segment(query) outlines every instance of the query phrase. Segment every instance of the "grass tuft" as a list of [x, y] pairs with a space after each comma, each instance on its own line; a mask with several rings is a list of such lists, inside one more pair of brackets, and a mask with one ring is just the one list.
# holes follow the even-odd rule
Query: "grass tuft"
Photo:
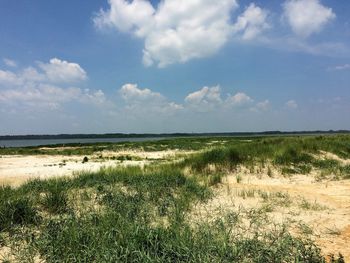
[[49, 212], [55, 214], [59, 214], [67, 212], [69, 210], [68, 205], [68, 197], [63, 187], [58, 184], [59, 185], [54, 185], [50, 187], [46, 193], [44, 195], [42, 202], [43, 207]]
[[34, 224], [38, 223], [40, 219], [36, 209], [33, 205], [28, 199], [20, 198], [14, 198], [16, 199], [5, 200], [1, 200], [0, 207], [0, 231], [7, 231], [16, 226], [22, 226]]

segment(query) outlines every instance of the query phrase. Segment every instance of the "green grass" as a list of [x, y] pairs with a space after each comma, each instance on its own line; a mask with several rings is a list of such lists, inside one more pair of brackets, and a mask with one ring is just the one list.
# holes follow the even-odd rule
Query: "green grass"
[[[132, 142], [108, 143], [82, 144], [73, 144], [45, 146], [45, 150], [40, 147], [4, 148], [0, 148], [0, 155], [13, 154], [51, 154], [74, 155], [89, 155], [103, 151], [113, 151], [135, 149], [146, 151], [160, 151], [168, 149], [191, 150], [197, 151], [217, 147], [237, 146], [237, 147], [253, 154], [253, 156], [271, 156], [276, 153], [282, 157], [282, 162], [285, 157], [291, 160], [296, 158], [290, 155], [293, 151], [300, 152], [316, 153], [320, 150], [330, 152], [335, 154], [342, 158], [349, 158], [350, 154], [350, 135], [326, 135], [322, 136], [274, 136], [270, 137], [266, 136], [258, 137], [197, 137], [185, 138], [167, 139], [154, 141]], [[301, 154], [301, 159], [305, 158]], [[62, 146], [69, 146], [73, 148], [65, 147]], [[63, 147], [58, 150], [57, 147]]]
[[59, 222], [50, 221], [45, 226], [45, 231], [39, 238], [37, 248], [41, 254], [46, 256], [47, 262], [176, 262], [308, 262], [324, 262], [319, 250], [311, 241], [304, 241], [294, 238], [288, 233], [282, 229], [271, 233], [257, 233], [251, 237], [238, 236], [233, 238], [229, 233], [233, 226], [219, 220], [213, 224], [204, 224], [197, 228], [192, 228], [184, 222], [181, 226], [173, 224], [168, 227], [156, 226], [152, 227], [144, 222], [140, 223], [128, 220], [111, 212], [104, 215], [89, 215], [82, 218], [71, 217]]
[[[10, 223], [5, 224], [1, 231], [23, 231], [6, 244], [14, 247], [22, 246], [15, 256], [19, 258], [27, 257], [28, 261], [39, 256], [47, 262], [118, 262], [122, 261], [145, 262], [289, 262], [296, 260], [300, 262], [324, 262], [318, 247], [310, 241], [293, 237], [283, 227], [273, 232], [266, 231], [262, 228], [265, 221], [261, 221], [268, 209], [248, 212], [251, 223], [252, 235], [232, 234], [239, 220], [221, 220], [210, 223], [205, 222], [193, 225], [188, 215], [194, 204], [200, 202], [206, 202], [213, 194], [202, 178], [185, 176], [181, 169], [173, 165], [148, 166], [144, 169], [136, 167], [105, 169], [97, 173], [85, 173], [72, 178], [53, 179], [45, 181], [34, 180], [18, 188], [3, 187], [0, 192], [3, 202], [15, 208], [5, 215], [16, 214]], [[94, 198], [84, 198], [91, 201], [86, 207], [75, 206], [76, 198], [68, 192], [85, 190], [93, 193]], [[65, 213], [68, 203], [72, 203], [69, 213]], [[43, 214], [41, 220], [37, 220], [37, 214]], [[18, 200], [19, 196], [23, 197], [20, 202], [9, 200]], [[20, 230], [19, 226], [25, 227], [26, 231]]]
[[0, 207], [0, 231], [11, 231], [13, 227], [35, 224], [39, 222], [40, 218], [35, 207], [33, 206], [32, 202], [26, 199], [22, 198], [8, 198], [10, 199], [1, 200]]
[[[43, 149], [39, 147], [11, 148], [0, 148], [0, 155], [15, 154], [45, 154], [80, 155], [90, 158], [89, 156], [96, 154], [103, 160], [103, 151], [110, 151], [132, 150], [153, 151], [161, 151], [167, 149], [175, 149], [189, 151], [204, 151], [199, 155], [195, 155], [191, 158], [187, 158], [187, 162], [183, 165], [190, 165], [193, 172], [210, 174], [213, 169], [219, 172], [233, 171], [238, 165], [243, 164], [251, 168], [252, 172], [257, 164], [259, 172], [267, 163], [270, 170], [269, 175], [272, 175], [271, 170], [271, 165], [278, 167], [283, 174], [305, 174], [309, 173], [314, 169], [319, 170], [326, 175], [334, 175], [338, 177], [350, 178], [350, 166], [344, 166], [338, 161], [329, 159], [323, 160], [314, 157], [323, 151], [331, 153], [345, 159], [350, 158], [350, 135], [328, 135], [326, 136], [315, 136], [249, 137], [244, 138], [234, 137], [197, 137], [187, 138], [167, 139], [156, 141], [132, 142], [110, 143], [98, 143], [91, 145], [74, 144], [57, 149], [57, 146], [48, 146]], [[113, 158], [120, 161], [129, 160], [139, 160], [135, 157], [125, 155]]]
[[52, 185], [44, 195], [42, 202], [44, 209], [51, 213], [56, 214], [64, 213], [68, 211], [69, 210], [68, 201], [68, 196], [66, 192], [60, 184], [55, 185]]
[[[321, 151], [326, 151], [337, 155], [342, 158], [350, 158], [350, 136], [346, 135], [338, 136], [321, 136], [299, 137], [284, 137], [262, 138], [256, 138], [249, 142], [236, 140], [235, 142], [227, 143], [227, 145], [218, 147], [212, 147], [197, 155], [190, 157], [185, 160], [184, 165], [190, 166], [194, 173], [205, 174], [211, 173], [213, 169], [217, 171], [234, 171], [238, 165], [243, 165], [250, 168], [251, 172], [254, 173], [256, 165], [259, 172], [268, 163], [280, 169], [283, 174], [309, 174], [313, 169], [323, 171], [329, 174], [334, 173], [344, 178], [350, 178], [350, 165], [343, 165], [338, 161], [330, 159], [323, 160], [314, 156], [321, 155]], [[272, 176], [271, 166], [268, 166], [267, 175]]]
[[[99, 152], [105, 149], [111, 150], [131, 148], [151, 151], [165, 149], [201, 150], [201, 152], [183, 158], [173, 163], [148, 165], [143, 168], [136, 166], [105, 168], [97, 172], [85, 172], [69, 178], [61, 178], [45, 180], [32, 180], [17, 188], [0, 187], [0, 244], [11, 248], [17, 261], [32, 261], [38, 257], [46, 262], [263, 262], [325, 262], [320, 250], [308, 237], [296, 237], [290, 234], [285, 226], [279, 224], [272, 230], [265, 229], [270, 223], [268, 216], [275, 206], [284, 207], [291, 206], [292, 200], [287, 193], [265, 193], [253, 190], [237, 193], [244, 198], [261, 196], [262, 206], [257, 209], [251, 209], [243, 216], [235, 213], [223, 214], [215, 220], [195, 222], [190, 213], [199, 205], [208, 201], [215, 194], [212, 187], [221, 183], [224, 176], [228, 173], [234, 173], [238, 184], [243, 179], [241, 174], [236, 174], [237, 168], [242, 165], [261, 172], [265, 169], [271, 177], [273, 168], [285, 169], [286, 173], [308, 173], [312, 169], [335, 172], [345, 178], [350, 175], [350, 167], [333, 160], [321, 160], [315, 157], [321, 151], [331, 152], [342, 158], [350, 158], [350, 136], [333, 136], [285, 137], [267, 137], [253, 138], [249, 141], [238, 138], [186, 138], [153, 142], [110, 144], [100, 144], [74, 149], [61, 150], [63, 154], [79, 154], [90, 159], [89, 154]], [[21, 152], [27, 154], [40, 154], [48, 153], [37, 148], [22, 148], [20, 149], [1, 149], [0, 154], [12, 154]], [[306, 210], [317, 210], [325, 208], [302, 199], [299, 207]], [[249, 227], [245, 229], [242, 222], [249, 220]]]

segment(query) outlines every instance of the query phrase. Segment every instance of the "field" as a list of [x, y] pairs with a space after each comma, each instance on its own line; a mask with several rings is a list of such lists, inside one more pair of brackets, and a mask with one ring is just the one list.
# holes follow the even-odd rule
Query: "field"
[[349, 262], [350, 256], [350, 135], [328, 135], [324, 136], [299, 136], [238, 138], [228, 137], [196, 137], [132, 143], [81, 145], [58, 145], [46, 147], [8, 148], [0, 149], [0, 214], [0, 259], [4, 262]]

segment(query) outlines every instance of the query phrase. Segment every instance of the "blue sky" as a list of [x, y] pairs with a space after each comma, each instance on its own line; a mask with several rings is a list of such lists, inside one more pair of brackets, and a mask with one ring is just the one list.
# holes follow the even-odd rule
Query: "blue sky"
[[236, 0], [174, 0], [152, 1], [143, 0], [49, 1], [43, 0], [23, 1], [1, 0], [0, 8], [0, 134], [33, 134], [129, 132], [213, 132], [283, 130], [350, 129], [350, 1], [312, 0], [258, 1]]

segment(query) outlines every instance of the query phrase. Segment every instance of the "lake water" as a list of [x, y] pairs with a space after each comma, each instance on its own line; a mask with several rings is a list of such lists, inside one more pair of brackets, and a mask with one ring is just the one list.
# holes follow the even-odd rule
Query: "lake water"
[[125, 142], [129, 141], [130, 142], [134, 142], [151, 141], [165, 139], [167, 138], [162, 137], [150, 137], [146, 138], [147, 137], [143, 138], [84, 138], [78, 139], [80, 138], [66, 139], [43, 139], [21, 140], [0, 140], [0, 147], [19, 147], [38, 146], [47, 145], [64, 144], [79, 143], [86, 144], [101, 143], [105, 142], [110, 143]]

